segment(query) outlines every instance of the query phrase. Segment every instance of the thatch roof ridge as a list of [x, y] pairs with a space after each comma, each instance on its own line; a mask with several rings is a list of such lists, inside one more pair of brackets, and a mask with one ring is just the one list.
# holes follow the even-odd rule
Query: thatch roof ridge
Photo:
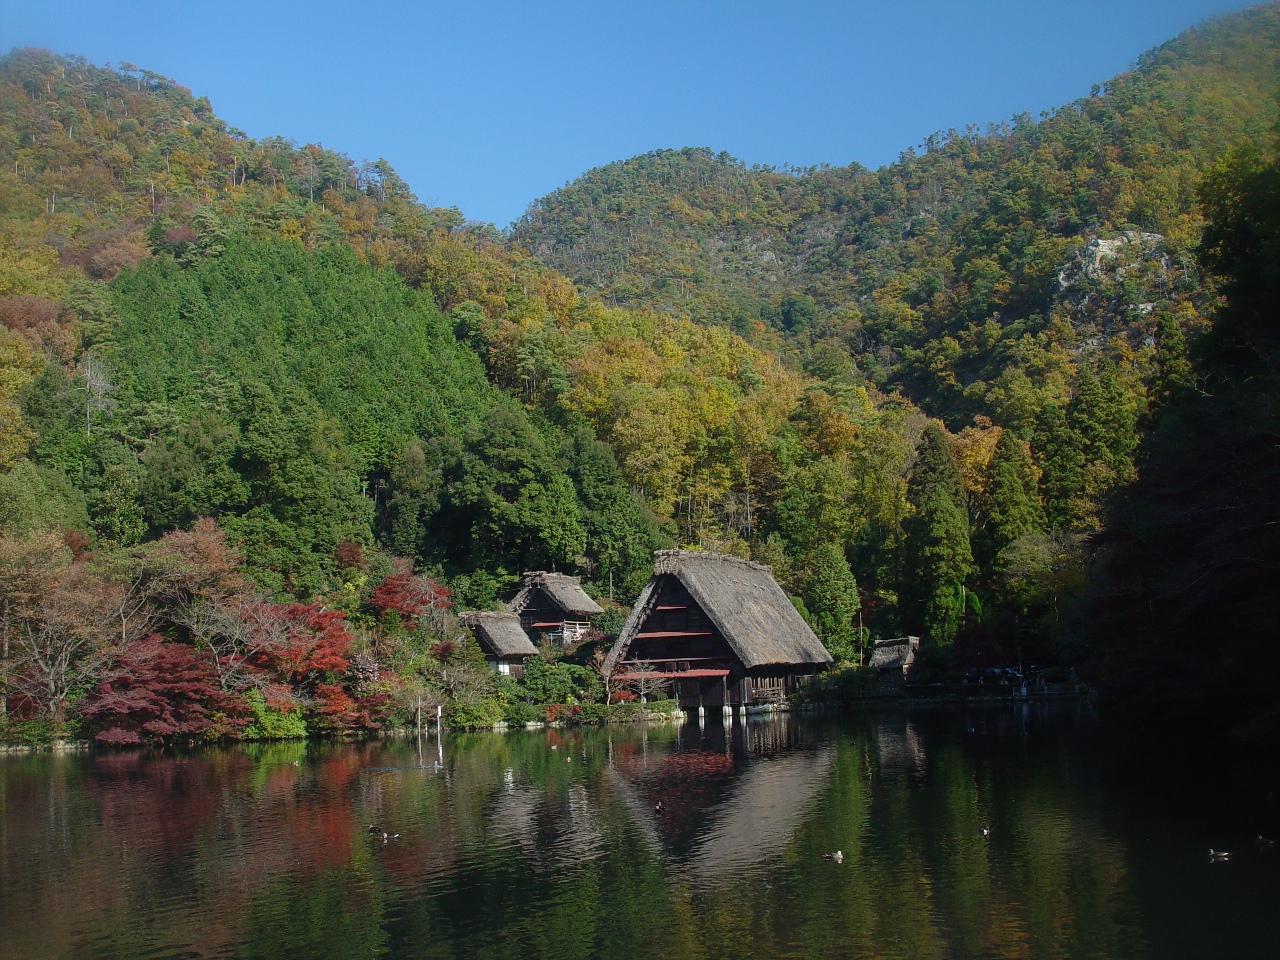
[[518, 615], [505, 611], [468, 611], [459, 614], [459, 622], [470, 629], [482, 647], [488, 647], [490, 653], [498, 657], [527, 656], [537, 655], [538, 651], [521, 625]]
[[749, 569], [767, 574], [771, 577], [773, 567], [733, 555], [693, 549], [667, 549], [655, 551], [654, 573], [678, 573], [681, 560], [687, 557], [736, 564]]
[[528, 571], [523, 574], [523, 581], [521, 589], [508, 605], [507, 611], [518, 614], [525, 609], [534, 590], [540, 587], [565, 613], [575, 613], [593, 616], [603, 613], [603, 609], [583, 590], [579, 577], [549, 571]]

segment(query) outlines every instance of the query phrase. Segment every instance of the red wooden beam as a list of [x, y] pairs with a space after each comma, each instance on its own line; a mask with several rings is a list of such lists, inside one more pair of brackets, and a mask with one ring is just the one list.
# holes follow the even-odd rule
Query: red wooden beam
[[664, 672], [660, 671], [639, 671], [615, 674], [615, 680], [629, 680], [645, 678], [674, 680], [696, 678], [718, 678], [727, 677], [730, 671], [726, 669], [692, 669], [685, 671]]
[[650, 632], [641, 632], [636, 634], [636, 639], [665, 638], [696, 637], [714, 636], [713, 631], [654, 631]]

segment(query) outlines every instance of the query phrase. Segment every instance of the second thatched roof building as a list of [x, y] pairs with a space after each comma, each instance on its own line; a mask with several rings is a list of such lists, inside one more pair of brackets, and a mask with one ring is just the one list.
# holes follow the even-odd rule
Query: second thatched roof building
[[545, 637], [553, 642], [566, 645], [576, 643], [585, 638], [590, 630], [590, 618], [603, 612], [602, 608], [584, 591], [578, 578], [553, 572], [533, 571], [523, 574], [521, 589], [507, 606], [507, 611], [517, 616], [523, 628], [533, 638]]
[[637, 601], [605, 664], [616, 676], [629, 679], [653, 678], [670, 684], [671, 691], [684, 709], [776, 702], [795, 690], [800, 678], [825, 670], [833, 659], [771, 575], [770, 567], [730, 556], [686, 550], [668, 550], [655, 553], [654, 574]]

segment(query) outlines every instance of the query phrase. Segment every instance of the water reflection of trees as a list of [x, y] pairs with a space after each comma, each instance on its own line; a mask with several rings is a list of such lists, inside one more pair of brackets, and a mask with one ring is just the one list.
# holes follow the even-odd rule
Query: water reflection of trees
[[[139, 956], [161, 952], [228, 956], [579, 957], [757, 957], [791, 955], [888, 957], [1069, 955], [1081, 943], [1097, 954], [1135, 953], [1123, 849], [1098, 820], [1100, 804], [1088, 777], [1073, 777], [1066, 743], [1030, 742], [1017, 717], [999, 729], [940, 714], [888, 716], [826, 727], [787, 720], [673, 729], [561, 731], [446, 737], [443, 769], [433, 769], [435, 742], [420, 755], [414, 743], [266, 747], [155, 757], [138, 754], [36, 758], [0, 764], [4, 825], [0, 842], [0, 957]], [[379, 822], [403, 838], [386, 845], [364, 828]], [[844, 851], [843, 865], [820, 858], [836, 848]]]

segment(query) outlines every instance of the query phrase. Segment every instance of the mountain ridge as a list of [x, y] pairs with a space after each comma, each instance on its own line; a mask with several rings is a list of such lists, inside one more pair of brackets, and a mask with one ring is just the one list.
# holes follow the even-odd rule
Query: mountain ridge
[[[817, 340], [844, 353], [880, 387], [896, 386], [957, 429], [978, 412], [1006, 421], [1009, 412], [979, 393], [990, 392], [986, 368], [1000, 365], [989, 349], [969, 349], [962, 338], [981, 336], [981, 322], [995, 315], [1001, 325], [1050, 326], [1056, 309], [1051, 284], [1079, 247], [1128, 230], [1159, 234], [1173, 259], [1188, 265], [1199, 228], [1194, 192], [1200, 171], [1239, 139], [1265, 140], [1276, 118], [1272, 89], [1280, 44], [1280, 7], [1271, 3], [1209, 21], [1140, 56], [1136, 68], [1096, 87], [1090, 95], [1033, 120], [1025, 115], [1006, 125], [935, 134], [888, 166], [872, 171], [856, 165], [783, 172], [744, 164], [706, 148], [655, 151], [595, 169], [535, 202], [511, 232], [511, 242], [610, 302], [654, 307], [734, 329], [804, 363]], [[1190, 334], [1202, 324], [1207, 299], [1167, 297], [1137, 301], [1167, 300]], [[948, 337], [961, 342], [955, 358], [925, 355], [928, 344]], [[799, 338], [788, 297], [808, 297]], [[970, 397], [948, 388], [948, 380], [960, 383]]]

